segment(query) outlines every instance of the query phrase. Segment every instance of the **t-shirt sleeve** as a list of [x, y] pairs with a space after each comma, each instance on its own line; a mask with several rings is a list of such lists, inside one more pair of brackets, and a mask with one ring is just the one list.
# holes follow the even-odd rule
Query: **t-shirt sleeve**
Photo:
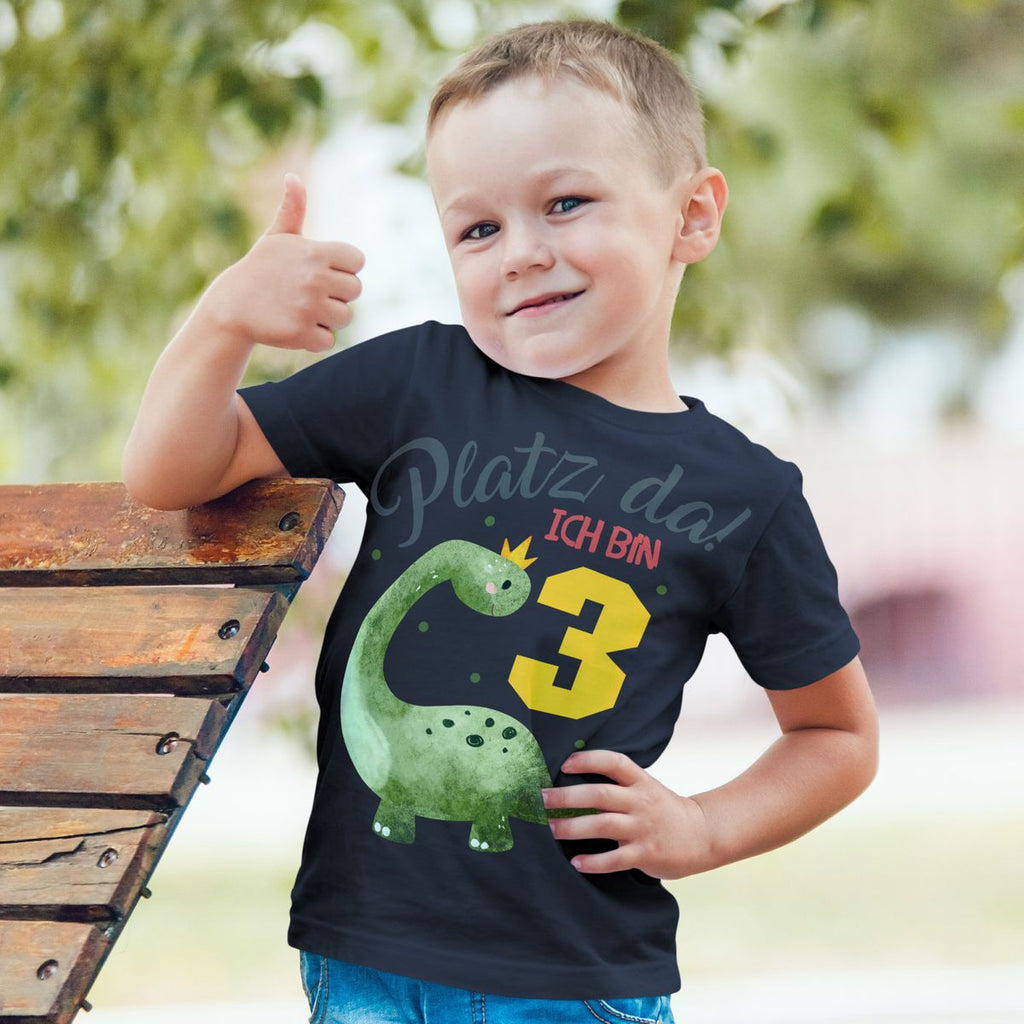
[[240, 389], [240, 393], [281, 462], [293, 477], [328, 477], [340, 483], [354, 482], [364, 488], [390, 447], [395, 411], [402, 406], [414, 370], [415, 354], [420, 345], [412, 328], [363, 342], [333, 354], [283, 380]]
[[751, 678], [768, 689], [791, 689], [810, 684], [841, 668], [856, 656], [861, 645], [839, 600], [837, 576], [803, 493], [800, 472], [790, 464], [793, 479], [751, 552], [738, 584], [712, 617], [712, 631], [726, 635]]

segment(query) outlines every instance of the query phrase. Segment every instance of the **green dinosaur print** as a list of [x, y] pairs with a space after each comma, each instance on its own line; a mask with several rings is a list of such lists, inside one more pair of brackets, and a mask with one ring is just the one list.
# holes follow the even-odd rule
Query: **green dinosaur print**
[[530, 594], [530, 580], [521, 566], [498, 554], [468, 541], [451, 540], [435, 546], [416, 561], [383, 593], [366, 617], [356, 637], [346, 669], [341, 701], [342, 730], [353, 764], [364, 782], [381, 799], [372, 824], [377, 835], [395, 842], [413, 843], [417, 817], [471, 824], [469, 846], [475, 851], [498, 852], [513, 848], [509, 817], [542, 824], [548, 819], [540, 790], [553, 784], [540, 748], [533, 734], [516, 718], [489, 708], [463, 705], [421, 706], [402, 701], [390, 689], [383, 673], [384, 658], [393, 633], [416, 602], [430, 589], [448, 582], [461, 602], [481, 615], [506, 616], [518, 610]]

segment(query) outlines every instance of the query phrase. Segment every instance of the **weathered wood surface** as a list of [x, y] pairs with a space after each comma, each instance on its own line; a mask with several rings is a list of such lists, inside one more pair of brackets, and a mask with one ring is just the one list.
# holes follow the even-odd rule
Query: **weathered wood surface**
[[0, 806], [0, 843], [15, 843], [53, 840], [143, 829], [165, 823], [166, 815], [154, 811], [80, 808], [14, 808]]
[[23, 807], [19, 808], [0, 807], [0, 886], [5, 901], [0, 913], [7, 918], [40, 918], [85, 921], [116, 920], [127, 915], [134, 904], [166, 838], [169, 814], [149, 811]]
[[23, 804], [27, 801], [45, 805], [74, 803], [84, 806], [158, 808], [176, 806], [197, 782], [222, 735], [226, 719], [225, 706], [215, 700], [157, 695], [122, 696], [49, 694], [45, 695], [0, 695], [0, 804]]
[[123, 926], [147, 888], [151, 874], [239, 706], [269, 651], [290, 601], [317, 559], [339, 512], [343, 493], [328, 481], [257, 481], [212, 504], [180, 512], [155, 512], [132, 503], [120, 484], [0, 487], [0, 662], [0, 1024], [70, 1024]]
[[110, 938], [99, 928], [90, 924], [60, 922], [0, 921], [0, 967], [3, 983], [0, 987], [0, 1020], [7, 1022], [68, 1020], [84, 997], [92, 980], [90, 966], [103, 956], [110, 944]]
[[249, 685], [264, 661], [289, 605], [285, 596], [274, 591], [210, 587], [115, 587], [95, 588], [11, 588], [0, 591], [0, 692], [58, 689], [62, 691], [141, 690], [183, 693], [227, 693]]
[[337, 519], [342, 492], [323, 481], [282, 479], [254, 481], [213, 502], [180, 512], [154, 511], [131, 500], [120, 483], [0, 486], [0, 585], [9, 586], [145, 583], [157, 578], [162, 582], [272, 584], [306, 579]]

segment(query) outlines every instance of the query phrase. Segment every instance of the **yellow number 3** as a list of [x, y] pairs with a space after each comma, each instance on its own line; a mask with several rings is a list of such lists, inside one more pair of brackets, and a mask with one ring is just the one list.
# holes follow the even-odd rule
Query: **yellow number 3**
[[651, 615], [628, 584], [586, 567], [579, 567], [547, 578], [537, 599], [539, 603], [579, 616], [586, 599], [602, 604], [602, 609], [591, 633], [569, 626], [564, 635], [558, 652], [581, 662], [571, 688], [555, 686], [558, 666], [521, 655], [516, 656], [508, 681], [530, 709], [577, 720], [615, 707], [625, 675], [608, 655], [613, 652], [637, 648], [640, 643]]

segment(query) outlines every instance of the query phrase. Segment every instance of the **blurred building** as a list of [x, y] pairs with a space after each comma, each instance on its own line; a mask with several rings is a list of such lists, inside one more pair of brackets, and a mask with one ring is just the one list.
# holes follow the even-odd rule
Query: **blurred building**
[[862, 657], [879, 701], [915, 701], [1024, 692], [1024, 673], [1018, 659], [1024, 637], [1024, 512], [1024, 445], [975, 430], [965, 429], [882, 449], [875, 443], [859, 445], [849, 429], [841, 435], [815, 432], [814, 438], [796, 439], [785, 457], [794, 457], [805, 473], [805, 489], [840, 576], [843, 598], [863, 643]]

